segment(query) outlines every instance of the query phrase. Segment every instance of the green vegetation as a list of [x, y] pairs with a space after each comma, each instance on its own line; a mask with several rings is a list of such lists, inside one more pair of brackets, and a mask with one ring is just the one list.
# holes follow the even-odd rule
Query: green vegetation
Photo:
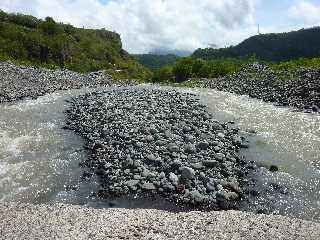
[[141, 81], [139, 82], [144, 82], [149, 81], [152, 75], [152, 72], [144, 67], [138, 63], [133, 61], [128, 61], [130, 62], [122, 62], [117, 65], [117, 69], [113, 68], [109, 68], [106, 72], [114, 77], [112, 78], [116, 80], [123, 79], [135, 79]]
[[[255, 56], [241, 60], [237, 59], [214, 60], [208, 61], [201, 59], [197, 59], [193, 57], [180, 58], [173, 66], [166, 66], [159, 69], [155, 70], [152, 78], [153, 82], [179, 82], [177, 83], [185, 82], [186, 86], [198, 81], [195, 79], [207, 78], [211, 79], [225, 76], [238, 71], [248, 64], [251, 63], [256, 62]], [[301, 58], [277, 63], [271, 62], [261, 62], [277, 72], [277, 78], [279, 81], [292, 79], [295, 75], [293, 70], [296, 70], [300, 68], [305, 68], [320, 69], [320, 58]], [[268, 76], [264, 76], [264, 73], [255, 71], [251, 72], [246, 71], [247, 77], [258, 78], [268, 78]], [[192, 81], [184, 82], [189, 79], [193, 79]]]
[[182, 82], [187, 80], [190, 78], [215, 78], [229, 74], [230, 74], [238, 70], [243, 64], [243, 62], [236, 60], [226, 60], [206, 61], [201, 59], [197, 59], [190, 57], [185, 57], [187, 58], [182, 58], [177, 61], [173, 66], [166, 66], [154, 71], [153, 79], [152, 77], [153, 82], [162, 82], [169, 81]]
[[[123, 48], [119, 34], [103, 29], [98, 30], [77, 28], [69, 24], [58, 23], [48, 16], [44, 21], [31, 16], [19, 14], [8, 14], [0, 10], [0, 61], [11, 61], [25, 65], [41, 66], [52, 69], [64, 68], [79, 72], [89, 72], [104, 69], [116, 79], [136, 79], [145, 81], [150, 79], [154, 82], [183, 82], [189, 79], [210, 78], [215, 78], [227, 75], [237, 71], [249, 62], [264, 60], [273, 69], [279, 71], [296, 69], [300, 67], [320, 68], [320, 58], [313, 58], [320, 55], [320, 46], [317, 41], [320, 37], [320, 27], [279, 34], [269, 34], [254, 36], [234, 47], [222, 49], [199, 49], [190, 57], [181, 58], [171, 54], [166, 55], [146, 54], [130, 56]], [[290, 78], [284, 72], [283, 79]]]
[[153, 71], [152, 81], [155, 83], [166, 82], [174, 82], [173, 69], [173, 67], [171, 66], [165, 66], [161, 68]]
[[137, 55], [133, 55], [139, 63], [151, 69], [158, 69], [165, 66], [175, 64], [179, 57], [173, 54], [162, 55], [150, 54], [135, 54]]
[[[208, 61], [191, 57], [187, 57], [185, 58], [180, 58], [173, 66], [167, 66], [154, 70], [153, 73], [152, 81], [157, 83], [164, 82], [170, 83], [172, 82], [183, 83], [183, 86], [193, 86], [199, 79], [204, 78], [212, 79], [225, 76], [241, 70], [245, 66], [250, 63], [256, 62], [255, 56], [245, 60], [239, 60], [235, 59], [221, 60]], [[311, 59], [303, 58], [276, 63], [268, 62], [262, 62], [278, 73], [276, 79], [280, 81], [293, 79], [295, 76], [294, 70], [301, 68], [305, 68], [320, 69], [320, 58], [313, 58]], [[247, 71], [251, 68], [248, 68], [245, 73], [248, 78], [257, 78], [266, 79], [269, 77], [267, 72]]]
[[[258, 61], [269, 66], [272, 69], [277, 71], [277, 79], [280, 81], [294, 78], [294, 70], [301, 68], [307, 68], [320, 69], [320, 46], [318, 42], [320, 38], [320, 26], [308, 29], [304, 29], [287, 33], [257, 35], [246, 40], [236, 46], [222, 49], [199, 49], [195, 51], [191, 57], [183, 58], [178, 59], [174, 65], [163, 67], [154, 71], [153, 82], [171, 81], [178, 82], [183, 82], [189, 79], [194, 79], [185, 83], [191, 85], [200, 78], [215, 78], [224, 76], [240, 70], [246, 64]], [[246, 72], [246, 74], [258, 75], [259, 78], [268, 77], [259, 72]]]
[[269, 64], [272, 69], [277, 70], [292, 70], [300, 68], [307, 68], [320, 69], [320, 58], [310, 58], [312, 59], [304, 58], [300, 58], [298, 59], [291, 60], [289, 61], [285, 61], [278, 63], [273, 63]]
[[20, 14], [8, 14], [0, 10], [0, 61], [6, 61], [10, 60], [22, 64], [41, 66], [49, 68], [64, 68], [79, 72], [87, 72], [105, 69], [117, 78], [149, 79], [151, 72], [136, 62], [135, 59], [122, 49], [122, 44], [119, 34], [103, 29], [98, 30], [77, 28], [69, 24], [56, 23], [52, 18], [48, 17], [43, 21], [32, 16], [28, 16]]
[[300, 58], [312, 58], [320, 56], [320, 46], [319, 42], [320, 36], [320, 26], [308, 29], [303, 29], [286, 33], [274, 34], [263, 34], [254, 36], [249, 38], [238, 45], [226, 48], [218, 49], [209, 48], [205, 49], [198, 49], [193, 53], [193, 57], [208, 60], [212, 60], [230, 58], [245, 59], [249, 56], [255, 55], [258, 60], [274, 62], [285, 61]]

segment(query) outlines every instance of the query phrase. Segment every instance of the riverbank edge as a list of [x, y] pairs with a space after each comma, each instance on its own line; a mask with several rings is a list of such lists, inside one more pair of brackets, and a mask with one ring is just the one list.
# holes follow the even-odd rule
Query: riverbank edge
[[2, 217], [0, 221], [0, 227], [1, 239], [223, 239], [258, 239], [262, 240], [281, 239], [305, 239], [312, 240], [320, 239], [320, 224], [312, 222], [280, 216], [272, 215], [258, 215], [236, 211], [202, 212], [189, 212], [173, 213], [159, 210], [141, 209], [101, 209], [85, 208], [78, 206], [60, 204], [48, 205], [36, 205], [20, 203], [0, 203], [0, 214]]
[[[272, 103], [277, 106], [290, 107], [295, 111], [320, 114], [320, 97], [319, 82], [320, 70], [304, 68], [292, 71], [275, 71], [262, 64], [256, 63], [246, 66], [241, 70], [232, 74], [214, 79], [191, 79], [182, 83], [156, 83], [155, 85], [185, 88], [194, 88], [215, 89], [221, 91], [229, 92], [238, 95], [246, 95], [250, 97]], [[3, 74], [0, 77], [0, 103], [5, 102], [12, 102], [26, 98], [30, 98], [35, 99], [46, 94], [55, 92], [59, 90], [74, 89], [79, 89], [85, 87], [108, 87], [117, 85], [120, 86], [131, 86], [141, 84], [153, 84], [149, 82], [140, 83], [135, 80], [115, 80], [104, 71], [93, 72], [86, 74], [82, 74], [66, 70], [52, 70], [28, 66], [16, 65], [10, 62], [0, 62], [0, 72]], [[36, 75], [42, 76], [40, 82]]]
[[320, 114], [320, 90], [319, 86], [320, 80], [320, 69], [304, 68], [288, 71], [275, 71], [262, 64], [254, 63], [246, 66], [241, 70], [226, 76], [213, 79], [201, 78], [191, 78], [182, 83], [172, 85], [179, 87], [191, 88], [214, 89], [220, 91], [227, 92], [241, 96], [248, 96], [254, 99], [259, 99], [265, 102], [274, 104], [276, 106], [291, 108], [295, 111], [303, 112], [307, 113]]

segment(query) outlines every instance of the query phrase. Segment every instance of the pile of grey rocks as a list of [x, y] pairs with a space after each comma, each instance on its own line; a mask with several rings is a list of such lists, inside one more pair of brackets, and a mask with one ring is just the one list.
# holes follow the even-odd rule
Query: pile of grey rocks
[[302, 68], [297, 70], [287, 71], [274, 71], [267, 66], [257, 63], [249, 64], [240, 71], [228, 76], [212, 80], [208, 79], [202, 79], [198, 84], [199, 87], [213, 88], [218, 90], [230, 92], [241, 95], [247, 95], [251, 97], [261, 99], [267, 102], [273, 102], [277, 105], [282, 106], [290, 106], [296, 108], [301, 111], [310, 112], [320, 112], [320, 70], [314, 69]]
[[38, 97], [58, 90], [77, 89], [85, 87], [92, 87], [109, 86], [115, 84], [110, 75], [105, 74], [104, 70], [87, 74], [82, 74], [66, 70], [50, 70], [34, 67], [18, 66], [8, 62], [0, 62], [0, 102], [9, 102], [19, 100], [26, 98], [31, 98], [33, 99]]
[[200, 104], [198, 96], [191, 93], [168, 89], [161, 89], [153, 87], [122, 87], [89, 93], [80, 96], [70, 101], [70, 107], [66, 112], [66, 128], [73, 130], [85, 139], [88, 152], [88, 159], [81, 165], [87, 169], [86, 175], [95, 174], [100, 181], [100, 196], [106, 197], [125, 196], [160, 196], [178, 204], [216, 210], [234, 208], [244, 193], [242, 186], [247, 182], [246, 175], [256, 167], [238, 155], [239, 149], [247, 147], [245, 139], [238, 134], [239, 129], [227, 123], [219, 123], [204, 105]]

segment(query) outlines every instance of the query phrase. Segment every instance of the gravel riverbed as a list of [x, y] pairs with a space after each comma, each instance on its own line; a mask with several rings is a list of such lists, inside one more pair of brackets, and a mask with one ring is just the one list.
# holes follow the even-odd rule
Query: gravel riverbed
[[[231, 211], [211, 211], [191, 212], [183, 210], [213, 210], [236, 209], [246, 210], [241, 205], [250, 195], [259, 193], [250, 190], [249, 186], [256, 183], [251, 173], [259, 169], [253, 162], [249, 162], [240, 155], [240, 149], [249, 147], [247, 141], [242, 137], [238, 128], [231, 122], [226, 123], [216, 120], [215, 114], [210, 113], [206, 106], [201, 104], [197, 94], [179, 89], [139, 86], [132, 87], [132, 82], [115, 82], [102, 71], [88, 74], [80, 74], [64, 70], [55, 71], [14, 65], [10, 63], [0, 63], [0, 103], [38, 97], [59, 90], [105, 86], [109, 89], [90, 92], [85, 89], [86, 94], [68, 100], [69, 108], [65, 113], [65, 128], [73, 130], [83, 138], [87, 154], [81, 164], [84, 170], [83, 178], [98, 179], [97, 196], [103, 199], [127, 197], [124, 201], [144, 199], [138, 208], [148, 208], [145, 204], [151, 199], [156, 199], [156, 206], [160, 203], [169, 208], [164, 211], [149, 209], [115, 209], [111, 208], [103, 209], [95, 209], [81, 206], [55, 204], [37, 205], [9, 202], [0, 204], [0, 214], [2, 218], [0, 239], [66, 238], [75, 239], [204, 239], [319, 239], [319, 224], [287, 217]], [[253, 81], [243, 79], [247, 73], [239, 74], [239, 83], [232, 84], [233, 79], [218, 82], [203, 80], [202, 86], [242, 94], [285, 105], [293, 106], [305, 111], [319, 111], [319, 75], [317, 71], [306, 70], [299, 81], [294, 82], [288, 81], [282, 87], [271, 80]], [[283, 198], [277, 198], [273, 200], [283, 203], [285, 208], [312, 209], [313, 205], [301, 206], [304, 202], [297, 198], [297, 205], [286, 205]], [[270, 185], [290, 198], [294, 195], [283, 190], [280, 179], [275, 175], [275, 184]], [[181, 212], [170, 212], [172, 204], [166, 204], [168, 200], [183, 208]], [[259, 206], [253, 212], [266, 213], [264, 206], [259, 201], [253, 203]], [[33, 113], [51, 112], [48, 107], [42, 107], [40, 112], [37, 107]], [[270, 71], [260, 66], [253, 66], [258, 72]], [[316, 220], [315, 214], [307, 213], [307, 219]], [[73, 185], [68, 186], [73, 192], [82, 191]], [[302, 195], [309, 205], [310, 196]], [[39, 171], [41, 175], [48, 179], [46, 172]], [[289, 216], [301, 217], [299, 214], [283, 214]], [[28, 122], [27, 118], [20, 117], [21, 121]], [[218, 109], [224, 109], [224, 105], [217, 105]], [[26, 106], [33, 105], [28, 99]], [[244, 114], [244, 110], [238, 111], [231, 111]], [[20, 133], [15, 137], [26, 137]], [[22, 174], [18, 171], [16, 175], [20, 178]], [[19, 105], [16, 111], [23, 111]], [[61, 112], [61, 125], [64, 118]], [[56, 121], [56, 114], [51, 118]], [[261, 192], [262, 199], [266, 192]], [[119, 83], [120, 87], [112, 87]], [[94, 191], [90, 186], [90, 194]], [[10, 115], [6, 109], [5, 114]]]
[[102, 86], [110, 86], [116, 84], [126, 85], [130, 83], [126, 82], [117, 82], [113, 81], [111, 76], [104, 73], [104, 71], [93, 72], [88, 74], [82, 74], [67, 70], [51, 70], [27, 66], [18, 66], [8, 62], [0, 62], [0, 103], [5, 102], [10, 102], [27, 98], [35, 99], [40, 96], [60, 90], [74, 89], [78, 89], [86, 87], [90, 88], [94, 88]]
[[267, 102], [273, 102], [277, 105], [284, 106], [290, 106], [306, 112], [320, 112], [320, 70], [310, 69], [301, 69], [293, 71], [287, 71], [277, 72], [264, 65], [256, 63], [247, 66], [240, 71], [231, 75], [225, 77], [214, 79], [202, 79], [197, 82], [196, 86], [200, 87], [217, 89], [217, 90], [229, 92], [241, 95], [247, 95], [251, 97], [261, 99]]
[[37, 205], [8, 203], [0, 204], [0, 227], [1, 239], [75, 239], [79, 240], [96, 239], [128, 239], [133, 240], [137, 239], [160, 240], [176, 239], [205, 240], [209, 239], [216, 240], [276, 240], [316, 240], [320, 239], [320, 224], [317, 223], [273, 215], [259, 215], [234, 211], [188, 212], [175, 213], [164, 211], [140, 209], [128, 210], [130, 209], [102, 209], [82, 208], [78, 206], [66, 205], [59, 204], [53, 205]]
[[60, 90], [107, 86], [109, 89], [86, 94], [70, 100], [71, 107], [66, 113], [66, 128], [74, 130], [84, 138], [89, 153], [88, 159], [81, 164], [86, 170], [83, 176], [88, 177], [95, 175], [100, 179], [100, 189], [97, 194], [102, 197], [116, 197], [120, 196], [139, 197], [162, 197], [175, 203], [208, 209], [226, 209], [237, 208], [237, 204], [245, 192], [246, 176], [248, 172], [255, 168], [254, 163], [249, 163], [238, 154], [239, 149], [248, 147], [247, 143], [238, 133], [238, 129], [227, 123], [221, 123], [201, 104], [197, 95], [179, 90], [161, 89], [154, 87], [131, 87], [136, 83], [127, 81], [116, 82], [102, 71], [85, 74], [81, 74], [66, 70], [50, 70], [26, 66], [17, 66], [8, 62], [1, 62], [0, 67], [0, 103], [26, 99], [34, 99], [40, 96]]
[[74, 130], [86, 140], [86, 147], [89, 152], [89, 158], [81, 165], [89, 170], [84, 175], [96, 174], [99, 178], [101, 184], [99, 195], [104, 197], [128, 195], [139, 196], [161, 196], [178, 204], [209, 209], [228, 209], [237, 207], [237, 203], [244, 193], [243, 187], [247, 180], [245, 175], [256, 167], [239, 156], [238, 149], [248, 147], [245, 140], [238, 133], [239, 129], [229, 124], [218, 122], [205, 106], [200, 104], [198, 96], [188, 92], [150, 87], [113, 88], [86, 94], [72, 100], [70, 109], [66, 113], [66, 128]]

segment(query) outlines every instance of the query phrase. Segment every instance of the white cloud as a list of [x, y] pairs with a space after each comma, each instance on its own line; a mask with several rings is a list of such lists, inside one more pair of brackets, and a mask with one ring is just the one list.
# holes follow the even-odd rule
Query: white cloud
[[199, 47], [206, 47], [209, 43], [221, 46], [237, 43], [257, 31], [254, 22], [254, 4], [255, 0], [111, 0], [104, 5], [97, 0], [1, 0], [0, 6], [3, 10], [11, 12], [21, 12], [31, 14], [41, 18], [48, 16], [52, 16], [59, 21], [68, 22], [80, 27], [106, 28], [120, 33], [123, 41], [124, 48], [133, 53], [142, 52], [147, 52], [153, 49], [161, 48], [174, 49], [188, 49], [192, 50]]
[[320, 25], [320, 3], [316, 4], [309, 1], [303, 0], [297, 0], [289, 9], [288, 11], [289, 17], [304, 22], [304, 24], [313, 25]]

